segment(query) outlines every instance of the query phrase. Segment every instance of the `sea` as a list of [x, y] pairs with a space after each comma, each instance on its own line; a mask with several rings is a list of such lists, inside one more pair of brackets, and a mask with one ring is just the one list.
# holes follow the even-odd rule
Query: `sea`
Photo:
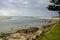
[[32, 27], [41, 27], [49, 24], [49, 21], [53, 22], [51, 23], [58, 21], [55, 19], [45, 19], [38, 17], [4, 17], [7, 18], [12, 18], [8, 20], [7, 19], [5, 20], [0, 20], [0, 34], [5, 33], [9, 33], [14, 32], [18, 30], [25, 29]]

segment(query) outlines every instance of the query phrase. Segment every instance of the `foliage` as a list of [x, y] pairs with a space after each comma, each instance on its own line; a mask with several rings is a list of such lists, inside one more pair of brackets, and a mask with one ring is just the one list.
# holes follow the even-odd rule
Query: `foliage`
[[49, 5], [47, 8], [50, 10], [56, 11], [60, 11], [60, 0], [52, 0], [49, 2], [54, 3], [53, 5]]

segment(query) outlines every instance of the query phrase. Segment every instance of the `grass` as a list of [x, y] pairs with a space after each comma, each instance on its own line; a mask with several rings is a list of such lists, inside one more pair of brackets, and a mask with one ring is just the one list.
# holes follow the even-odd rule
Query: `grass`
[[38, 40], [60, 40], [60, 24], [58, 23], [55, 24], [57, 25], [51, 26], [53, 27], [44, 34], [37, 39]]

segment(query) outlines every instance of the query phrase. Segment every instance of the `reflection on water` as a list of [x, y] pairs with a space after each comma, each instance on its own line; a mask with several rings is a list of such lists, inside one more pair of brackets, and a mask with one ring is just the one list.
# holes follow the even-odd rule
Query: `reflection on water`
[[17, 18], [19, 19], [9, 20], [0, 20], [0, 33], [6, 33], [7, 31], [7, 33], [16, 31], [22, 29], [32, 27], [41, 27], [43, 25], [47, 25], [48, 24], [48, 20], [49, 21], [55, 22], [57, 20], [51, 19], [46, 19], [34, 18]]

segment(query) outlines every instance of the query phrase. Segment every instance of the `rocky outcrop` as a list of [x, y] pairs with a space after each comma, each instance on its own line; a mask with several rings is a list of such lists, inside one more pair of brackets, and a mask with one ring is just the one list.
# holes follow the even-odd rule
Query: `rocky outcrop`
[[40, 29], [36, 27], [30, 27], [29, 29], [25, 29], [19, 30], [13, 33], [5, 34], [0, 35], [1, 39], [0, 37], [0, 40], [31, 40], [36, 38], [36, 34], [35, 33]]
[[27, 40], [27, 34], [23, 33], [13, 33], [15, 34], [11, 34], [11, 35], [7, 37], [7, 40]]
[[23, 30], [19, 30], [14, 33], [27, 33], [28, 29], [21, 29]]
[[28, 29], [27, 32], [28, 33], [34, 33], [38, 30], [40, 29], [36, 27], [32, 27]]
[[40, 28], [35, 27], [31, 27], [27, 29], [25, 29], [19, 30], [13, 33], [5, 34], [0, 35], [0, 40], [34, 40], [44, 33], [45, 32], [51, 27], [51, 25], [53, 25], [55, 24], [50, 24], [50, 25], [44, 26], [43, 26]]
[[36, 27], [32, 27], [28, 29], [25, 29], [19, 30], [9, 36], [6, 37], [7, 40], [31, 40], [35, 39], [38, 32], [36, 32], [40, 29]]
[[37, 32], [36, 31], [40, 28], [35, 27], [31, 27], [28, 29], [24, 29], [16, 31], [16, 33], [28, 33], [26, 34], [31, 33]]

